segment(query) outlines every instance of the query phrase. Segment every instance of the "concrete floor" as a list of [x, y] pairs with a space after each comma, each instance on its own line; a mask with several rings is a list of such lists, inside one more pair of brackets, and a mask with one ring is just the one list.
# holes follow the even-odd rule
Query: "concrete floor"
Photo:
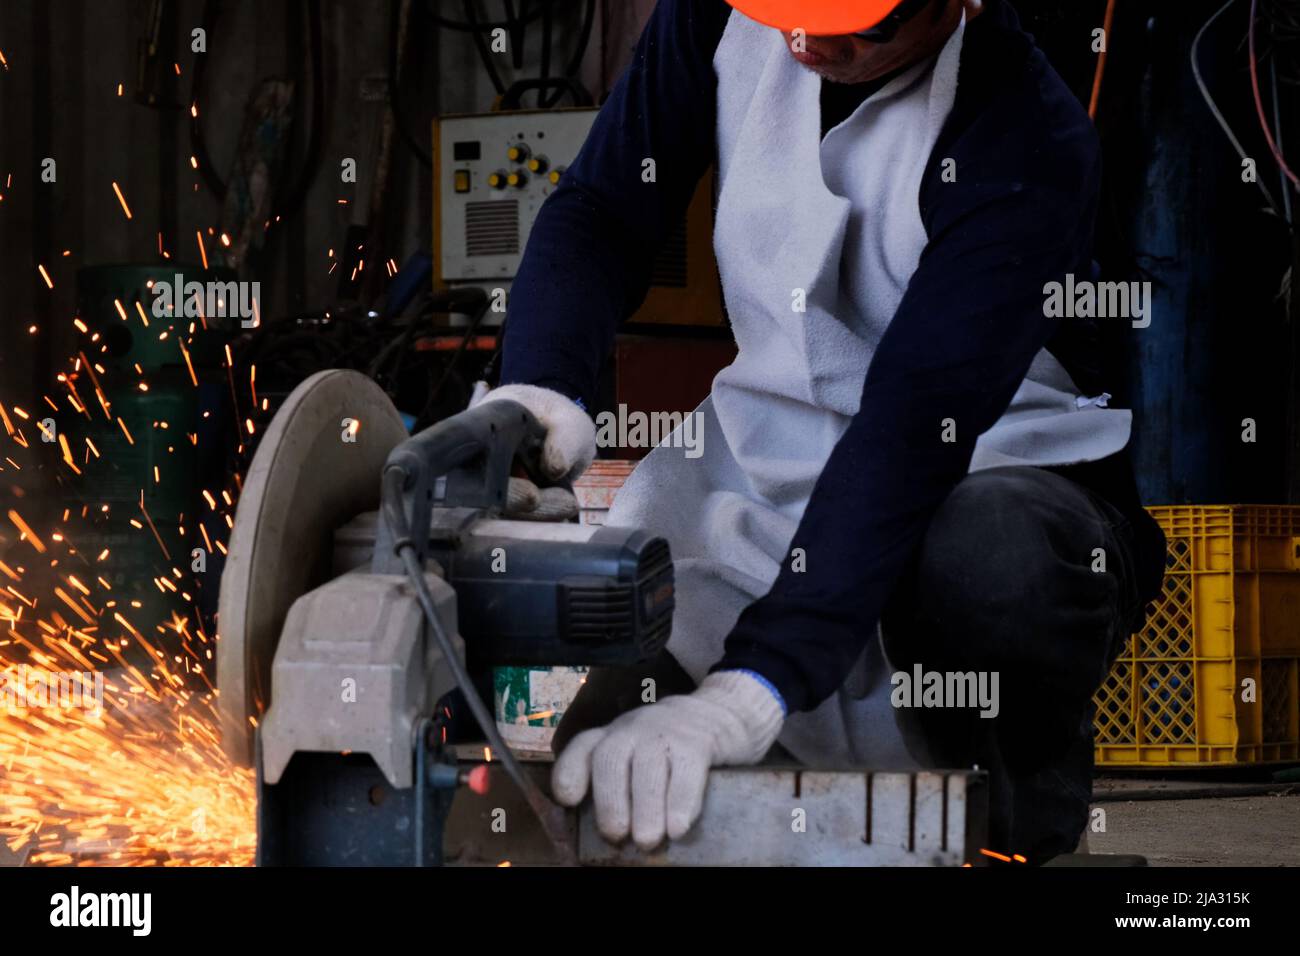
[[[1089, 833], [1088, 851], [1095, 854], [1140, 854], [1153, 866], [1300, 866], [1300, 785], [1192, 782], [1127, 778], [1104, 778], [1096, 782], [1094, 808], [1104, 808], [1106, 831]], [[1188, 798], [1149, 799], [1157, 795], [1172, 797], [1186, 793]]]

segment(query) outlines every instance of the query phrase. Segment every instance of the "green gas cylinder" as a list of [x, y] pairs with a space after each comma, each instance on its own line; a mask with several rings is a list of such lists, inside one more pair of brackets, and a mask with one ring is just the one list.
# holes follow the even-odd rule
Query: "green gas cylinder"
[[[175, 280], [226, 282], [236, 279], [228, 270], [205, 270], [192, 265], [154, 264], [86, 267], [77, 272], [78, 314], [86, 329], [81, 338], [79, 366], [75, 371], [77, 391], [89, 415], [64, 415], [61, 423], [81, 474], [73, 478], [71, 490], [89, 524], [79, 532], [78, 550], [94, 560], [95, 574], [111, 586], [104, 600], [155, 646], [177, 632], [169, 627], [177, 618], [190, 618], [197, 597], [192, 554], [203, 487], [198, 467], [201, 390], [216, 381], [226, 390], [220, 359], [232, 330], [230, 322], [213, 315], [202, 320], [155, 313], [154, 285]], [[106, 639], [126, 636], [129, 647], [139, 643], [107, 612], [100, 633]], [[130, 655], [138, 665], [142, 654]], [[99, 452], [94, 456], [85, 439]]]

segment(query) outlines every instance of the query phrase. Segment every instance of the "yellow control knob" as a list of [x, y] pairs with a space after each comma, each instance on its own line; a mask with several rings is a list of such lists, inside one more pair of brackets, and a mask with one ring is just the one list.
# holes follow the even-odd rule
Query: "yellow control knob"
[[558, 185], [565, 171], [565, 167], [561, 167], [550, 171], [548, 178], [552, 185]]
[[527, 185], [528, 179], [525, 173], [516, 171], [509, 174], [507, 178], [507, 182], [510, 187], [522, 189]]
[[494, 189], [504, 189], [507, 184], [507, 177], [505, 173], [497, 171], [491, 174], [487, 178], [487, 182], [490, 187]]
[[528, 161], [527, 167], [530, 172], [540, 175], [545, 173], [549, 167], [548, 159], [544, 156], [536, 156]]
[[510, 147], [507, 152], [508, 159], [512, 162], [517, 163], [523, 163], [530, 157], [530, 149], [525, 144], [517, 144]]

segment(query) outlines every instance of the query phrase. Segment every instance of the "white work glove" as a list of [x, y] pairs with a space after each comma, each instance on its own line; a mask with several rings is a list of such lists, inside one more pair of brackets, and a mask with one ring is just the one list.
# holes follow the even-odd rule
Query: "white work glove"
[[[489, 392], [474, 405], [501, 400], [512, 400], [522, 405], [535, 416], [547, 432], [541, 458], [541, 466], [546, 477], [554, 481], [574, 481], [590, 466], [596, 451], [594, 422], [579, 405], [564, 395], [542, 387], [527, 385], [506, 385]], [[539, 488], [527, 479], [511, 478], [506, 513], [508, 517], [541, 520], [566, 520], [577, 515], [579, 506], [572, 493], [562, 488]]]
[[589, 467], [596, 454], [595, 426], [588, 414], [573, 400], [557, 392], [536, 386], [515, 384], [499, 387], [487, 393], [478, 404], [502, 400], [510, 400], [519, 403], [535, 416], [547, 432], [541, 462], [546, 477], [555, 481], [576, 479]]
[[548, 521], [567, 521], [577, 517], [580, 509], [574, 493], [563, 487], [549, 487], [540, 489], [530, 480], [511, 476], [509, 480], [506, 506], [504, 510], [504, 517], [519, 520]]
[[784, 706], [771, 688], [745, 671], [722, 671], [708, 675], [693, 694], [669, 697], [623, 714], [605, 727], [577, 734], [558, 757], [552, 773], [553, 796], [565, 806], [577, 806], [591, 787], [599, 832], [609, 841], [617, 844], [630, 834], [641, 849], [651, 850], [665, 838], [678, 839], [687, 833], [701, 812], [711, 766], [755, 764], [762, 759], [778, 735], [784, 722]]

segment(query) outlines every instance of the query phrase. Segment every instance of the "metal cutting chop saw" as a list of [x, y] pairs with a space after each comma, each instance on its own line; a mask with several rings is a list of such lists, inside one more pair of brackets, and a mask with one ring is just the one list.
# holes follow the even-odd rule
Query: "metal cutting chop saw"
[[632, 529], [502, 519], [512, 468], [521, 465], [534, 480], [545, 430], [527, 410], [513, 402], [488, 403], [454, 416], [411, 438], [383, 390], [359, 373], [337, 370], [315, 374], [293, 391], [266, 431], [243, 485], [222, 580], [219, 610], [218, 687], [224, 746], [234, 761], [257, 769], [259, 865], [432, 865], [441, 862], [443, 826], [456, 788], [472, 781], [447, 750], [466, 709], [556, 846], [571, 852], [562, 816], [512, 758], [479, 691], [495, 666], [630, 664], [657, 654], [667, 641], [673, 607], [672, 565], [666, 541]]

